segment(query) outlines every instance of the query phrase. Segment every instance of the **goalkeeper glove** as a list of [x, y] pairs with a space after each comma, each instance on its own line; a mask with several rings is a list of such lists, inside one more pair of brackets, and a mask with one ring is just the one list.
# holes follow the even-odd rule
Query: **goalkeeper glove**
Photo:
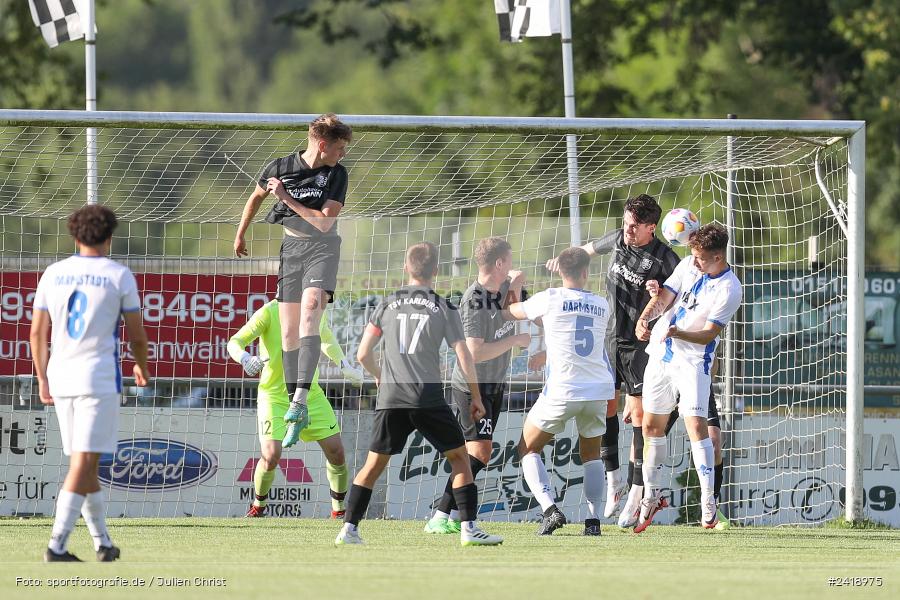
[[252, 377], [258, 375], [261, 371], [265, 362], [258, 357], [250, 355], [248, 352], [245, 352], [240, 362], [246, 374]]
[[355, 386], [360, 386], [363, 381], [363, 374], [362, 370], [354, 367], [346, 357], [341, 362], [341, 371], [345, 379]]
[[285, 436], [282, 443], [284, 448], [289, 448], [296, 444], [300, 439], [300, 435], [302, 428], [296, 423], [293, 422], [288, 424]]

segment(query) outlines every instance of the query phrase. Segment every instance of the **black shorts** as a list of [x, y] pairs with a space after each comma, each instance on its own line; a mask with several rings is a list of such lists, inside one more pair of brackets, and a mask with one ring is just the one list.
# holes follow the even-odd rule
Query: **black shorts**
[[637, 346], [620, 340], [615, 343], [613, 355], [615, 362], [615, 387], [625, 394], [638, 397], [642, 396], [644, 372], [648, 363], [649, 357], [643, 346]]
[[280, 302], [300, 302], [305, 288], [317, 288], [325, 290], [329, 295], [329, 303], [333, 298], [333, 294], [336, 287], [340, 256], [341, 239], [338, 235], [321, 238], [302, 238], [287, 236], [282, 241], [279, 258], [280, 258], [276, 299]]
[[485, 440], [492, 440], [495, 427], [501, 411], [506, 390], [506, 384], [489, 384], [479, 383], [479, 387], [486, 414], [476, 423], [472, 421], [470, 409], [471, 401], [471, 395], [468, 391], [464, 391], [451, 387], [450, 392], [450, 406], [462, 430], [466, 441]]
[[435, 449], [441, 453], [464, 446], [465, 442], [461, 429], [449, 407], [445, 404], [440, 406], [425, 408], [398, 408], [376, 409], [370, 449], [374, 453], [394, 455], [402, 452], [409, 436], [414, 430], [418, 430]]
[[[708, 406], [707, 426], [721, 428], [719, 415], [715, 398], [714, 388], [711, 382]], [[677, 421], [679, 414], [677, 404], [680, 400], [680, 396], [676, 396], [676, 407], [670, 415], [665, 432], [667, 436]]]

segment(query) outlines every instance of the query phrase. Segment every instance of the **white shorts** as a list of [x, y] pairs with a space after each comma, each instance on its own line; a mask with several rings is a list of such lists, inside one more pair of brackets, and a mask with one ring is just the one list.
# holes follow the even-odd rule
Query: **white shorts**
[[[660, 360], [651, 358], [644, 373], [644, 380], [642, 406], [644, 412], [660, 415], [669, 415], [678, 406], [680, 416], [685, 417], [699, 417], [708, 418], [711, 376], [705, 372], [702, 364], [698, 365], [666, 363]], [[680, 401], [676, 403], [676, 395], [680, 395]]]
[[108, 394], [95, 396], [54, 397], [54, 404], [59, 422], [64, 454], [68, 456], [75, 452], [110, 453], [114, 452], [117, 444], [120, 401], [120, 394]]
[[583, 401], [555, 401], [541, 395], [528, 413], [526, 419], [542, 431], [555, 435], [561, 433], [570, 419], [575, 419], [578, 432], [582, 437], [589, 438], [599, 437], [605, 433], [607, 404], [609, 400]]

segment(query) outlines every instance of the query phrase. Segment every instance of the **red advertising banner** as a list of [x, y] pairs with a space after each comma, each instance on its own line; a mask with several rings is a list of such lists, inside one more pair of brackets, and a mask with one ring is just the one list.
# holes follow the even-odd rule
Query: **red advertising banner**
[[[243, 372], [240, 365], [230, 360], [226, 349], [227, 341], [247, 320], [253, 313], [271, 298], [278, 278], [273, 275], [240, 275], [154, 274], [135, 274], [142, 299], [143, 320], [149, 339], [149, 366], [152, 377], [207, 378], [241, 377]], [[35, 272], [0, 272], [0, 375], [32, 374], [29, 338], [34, 294], [40, 273]], [[133, 363], [123, 344], [123, 375], [130, 376]]]

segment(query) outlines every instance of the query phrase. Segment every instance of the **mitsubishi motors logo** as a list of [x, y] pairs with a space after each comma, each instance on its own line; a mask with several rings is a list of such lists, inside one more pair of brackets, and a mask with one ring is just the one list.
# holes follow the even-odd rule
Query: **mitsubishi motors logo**
[[[277, 463], [287, 483], [312, 483], [313, 479], [302, 459], [296, 458], [283, 458]], [[257, 458], [250, 458], [247, 462], [237, 479], [238, 482], [252, 482], [257, 462], [261, 459]]]

